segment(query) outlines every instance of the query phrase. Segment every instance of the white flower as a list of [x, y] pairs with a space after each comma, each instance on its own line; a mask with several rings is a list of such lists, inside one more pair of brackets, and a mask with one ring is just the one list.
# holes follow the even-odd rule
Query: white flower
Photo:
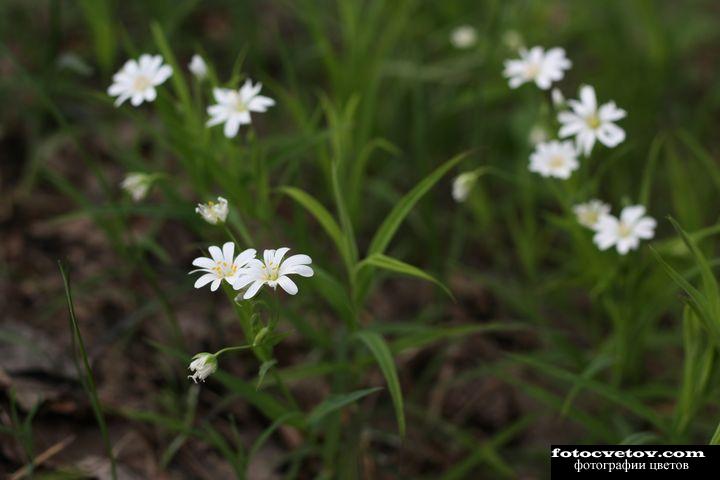
[[548, 140], [548, 134], [546, 130], [540, 125], [536, 125], [531, 128], [528, 138], [531, 145], [536, 145], [540, 143], [544, 142]]
[[451, 32], [450, 39], [451, 44], [456, 48], [463, 49], [469, 48], [475, 45], [477, 41], [477, 33], [474, 27], [467, 25], [462, 25], [457, 27]]
[[203, 381], [218, 369], [216, 356], [210, 353], [204, 352], [194, 355], [188, 369], [194, 373], [187, 377], [192, 379], [196, 384], [198, 380]]
[[550, 141], [536, 145], [536, 150], [530, 155], [530, 171], [539, 173], [542, 177], [554, 177], [564, 179], [570, 178], [572, 172], [579, 167], [579, 163], [577, 159], [577, 153], [571, 142]]
[[214, 225], [225, 222], [228, 214], [228, 203], [226, 199], [222, 197], [218, 197], [216, 202], [210, 201], [206, 204], [198, 204], [195, 211], [202, 216], [203, 219], [209, 223]]
[[608, 147], [613, 148], [625, 140], [625, 131], [613, 123], [625, 117], [626, 111], [617, 107], [614, 101], [608, 102], [598, 108], [595, 91], [593, 87], [587, 85], [580, 88], [580, 100], [571, 100], [567, 102], [573, 111], [563, 111], [558, 114], [558, 119], [562, 126], [559, 132], [561, 138], [575, 136], [577, 146], [586, 156], [590, 154], [596, 140]]
[[553, 105], [557, 108], [563, 107], [566, 101], [566, 100], [563, 94], [559, 88], [553, 88], [551, 91], [551, 98]]
[[601, 250], [605, 250], [616, 245], [617, 252], [624, 256], [630, 250], [638, 249], [640, 239], [653, 239], [656, 222], [652, 217], [644, 216], [646, 210], [644, 206], [638, 205], [625, 207], [622, 211], [619, 219], [611, 215], [604, 215], [598, 222], [595, 228], [596, 233], [594, 237], [594, 241]]
[[267, 108], [275, 105], [275, 100], [258, 94], [263, 86], [260, 82], [254, 85], [249, 78], [239, 90], [217, 88], [213, 89], [213, 94], [217, 103], [208, 107], [207, 111], [211, 118], [207, 123], [208, 128], [223, 123], [225, 137], [231, 138], [237, 135], [240, 125], [251, 123], [250, 112], [265, 112]]
[[194, 287], [198, 289], [212, 282], [210, 290], [214, 291], [218, 289], [223, 279], [232, 284], [243, 273], [244, 269], [250, 260], [255, 258], [256, 250], [252, 249], [247, 249], [243, 251], [236, 257], [234, 257], [234, 250], [235, 246], [233, 242], [228, 242], [223, 245], [222, 250], [216, 246], [209, 246], [209, 252], [212, 258], [204, 257], [198, 257], [191, 264], [200, 268], [189, 273], [204, 272], [195, 282]]
[[135, 172], [131, 173], [128, 173], [121, 183], [121, 188], [127, 192], [131, 196], [134, 201], [138, 202], [145, 198], [153, 181], [153, 176], [144, 173]]
[[585, 203], [573, 206], [573, 210], [579, 223], [582, 225], [592, 229], [596, 229], [599, 220], [610, 213], [610, 205], [597, 199], [593, 199]]
[[172, 68], [168, 65], [163, 65], [163, 56], [143, 54], [139, 58], [139, 62], [133, 59], [127, 61], [121, 69], [113, 77], [113, 83], [108, 89], [108, 94], [117, 98], [114, 105], [119, 106], [129, 98], [132, 106], [138, 106], [144, 101], [153, 101], [157, 95], [155, 87], [165, 82], [172, 74]]
[[459, 175], [453, 180], [452, 189], [452, 197], [456, 202], [461, 203], [467, 199], [478, 177], [477, 173], [474, 171], [469, 172], [465, 172]]
[[194, 54], [191, 59], [188, 65], [189, 71], [199, 79], [205, 78], [207, 74], [207, 66], [203, 58], [199, 54]]
[[256, 295], [260, 288], [266, 284], [274, 290], [278, 284], [290, 295], [295, 295], [298, 290], [297, 285], [287, 276], [291, 274], [297, 274], [304, 277], [311, 277], [315, 273], [309, 265], [313, 262], [309, 256], [301, 254], [291, 256], [283, 261], [283, 257], [291, 249], [284, 247], [276, 250], [264, 250], [264, 260], [253, 259], [248, 262], [247, 267], [236, 280], [233, 285], [236, 290], [248, 287], [243, 296], [244, 299], [249, 299]]
[[520, 59], [507, 60], [504, 62], [505, 68], [503, 75], [509, 79], [509, 84], [511, 88], [516, 88], [527, 82], [534, 81], [540, 89], [546, 90], [551, 87], [552, 82], [561, 80], [564, 75], [564, 70], [568, 70], [571, 66], [571, 62], [566, 58], [564, 49], [560, 48], [552, 48], [546, 51], [542, 47], [536, 46], [529, 50], [523, 49], [520, 50]]

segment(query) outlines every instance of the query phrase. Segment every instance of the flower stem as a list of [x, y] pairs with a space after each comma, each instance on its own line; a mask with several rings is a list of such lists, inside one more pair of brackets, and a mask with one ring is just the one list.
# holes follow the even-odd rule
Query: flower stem
[[213, 355], [217, 357], [224, 353], [232, 351], [236, 351], [249, 349], [252, 348], [252, 345], [240, 345], [242, 346], [238, 346], [226, 347], [214, 353]]

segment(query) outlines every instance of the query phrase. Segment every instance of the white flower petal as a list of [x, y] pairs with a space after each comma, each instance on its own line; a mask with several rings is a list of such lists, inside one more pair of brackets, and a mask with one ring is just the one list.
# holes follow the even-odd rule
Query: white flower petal
[[198, 289], [203, 287], [209, 283], [217, 280], [217, 276], [214, 274], [210, 273], [206, 273], [198, 278], [195, 282], [194, 285], [195, 288]]
[[249, 299], [255, 296], [258, 292], [265, 282], [260, 280], [256, 280], [247, 290], [243, 296], [244, 299]]
[[298, 291], [298, 287], [289, 277], [285, 276], [280, 276], [278, 279], [278, 283], [287, 293], [291, 295], [295, 295]]

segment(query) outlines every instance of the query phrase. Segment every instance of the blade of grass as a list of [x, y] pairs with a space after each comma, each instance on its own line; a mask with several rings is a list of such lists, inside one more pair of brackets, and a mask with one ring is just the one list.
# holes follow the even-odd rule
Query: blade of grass
[[358, 263], [356, 268], [359, 269], [365, 266], [372, 266], [393, 272], [422, 279], [433, 283], [442, 289], [451, 299], [455, 300], [451, 291], [441, 282], [434, 277], [426, 273], [422, 270], [414, 266], [392, 257], [381, 254], [373, 254]]
[[355, 336], [363, 342], [373, 355], [381, 370], [385, 378], [393, 403], [399, 432], [402, 437], [405, 433], [405, 420], [403, 402], [403, 396], [401, 390], [394, 360], [385, 340], [378, 333], [368, 330], [355, 332]]
[[407, 216], [418, 201], [451, 169], [467, 157], [470, 152], [464, 152], [447, 161], [426, 177], [421, 181], [396, 204], [376, 232], [370, 244], [368, 251], [368, 255], [383, 253], [391, 241], [398, 229], [400, 225]]
[[[63, 282], [69, 313], [71, 331], [73, 336], [73, 343], [77, 348], [82, 359], [82, 370], [76, 360], [76, 366], [78, 369], [78, 374], [83, 381], [83, 385], [90, 400], [95, 417], [100, 429], [105, 449], [111, 465], [111, 475], [113, 480], [117, 480], [116, 465], [101, 404], [98, 397], [95, 383], [91, 367], [90, 367], [80, 328], [75, 314], [69, 276], [66, 269], [60, 260], [58, 263]], [[77, 355], [78, 351], [76, 349], [74, 357], [77, 361]]]

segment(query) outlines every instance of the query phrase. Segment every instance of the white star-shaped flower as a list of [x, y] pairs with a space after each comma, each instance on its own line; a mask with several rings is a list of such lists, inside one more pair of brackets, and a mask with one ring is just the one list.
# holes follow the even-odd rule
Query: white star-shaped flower
[[278, 285], [290, 295], [295, 295], [298, 291], [298, 287], [287, 275], [295, 274], [305, 277], [311, 277], [315, 273], [309, 265], [313, 262], [308, 255], [301, 254], [293, 255], [283, 261], [283, 257], [291, 249], [284, 247], [276, 250], [264, 250], [263, 260], [253, 259], [248, 262], [247, 267], [232, 285], [237, 290], [248, 287], [243, 295], [243, 299], [249, 299], [256, 295], [263, 284], [275, 289]]
[[599, 220], [610, 213], [610, 205], [597, 199], [593, 199], [585, 203], [576, 205], [572, 208], [579, 223], [584, 226], [594, 230], [597, 226]]
[[165, 82], [172, 74], [172, 68], [168, 65], [163, 65], [163, 56], [144, 54], [139, 57], [139, 61], [132, 59], [127, 61], [121, 69], [113, 77], [113, 83], [108, 89], [108, 94], [117, 98], [114, 105], [119, 106], [129, 98], [132, 106], [138, 106], [145, 101], [151, 102], [156, 99], [157, 93], [155, 87]]
[[592, 86], [582, 86], [579, 93], [580, 100], [568, 100], [567, 103], [573, 111], [563, 111], [558, 114], [558, 119], [562, 126], [558, 134], [562, 138], [574, 136], [578, 149], [587, 157], [591, 152], [596, 140], [608, 147], [612, 148], [623, 142], [625, 138], [624, 130], [613, 123], [625, 117], [626, 111], [617, 107], [613, 101], [604, 104], [598, 108], [595, 90]]
[[564, 71], [569, 69], [572, 65], [569, 59], [566, 58], [565, 49], [557, 47], [545, 51], [542, 47], [536, 46], [529, 50], [523, 49], [520, 50], [520, 59], [505, 60], [504, 64], [505, 68], [503, 74], [505, 77], [509, 78], [509, 87], [516, 88], [527, 82], [534, 81], [539, 88], [545, 90], [549, 89], [553, 82], [561, 80], [564, 76]]
[[656, 225], [656, 221], [651, 217], [645, 215], [646, 210], [644, 206], [638, 205], [625, 207], [622, 211], [619, 219], [609, 214], [600, 218], [595, 228], [596, 232], [593, 240], [602, 251], [615, 246], [619, 254], [624, 255], [630, 251], [638, 248], [641, 239], [649, 239], [653, 238]]
[[200, 214], [204, 220], [213, 225], [226, 222], [229, 210], [228, 205], [228, 201], [222, 197], [218, 197], [216, 202], [210, 201], [205, 204], [198, 204], [196, 208], [196, 213]]
[[579, 167], [579, 163], [577, 159], [577, 153], [572, 143], [568, 141], [564, 142], [554, 141], [536, 144], [536, 150], [531, 154], [530, 161], [529, 170], [538, 173], [544, 177], [554, 177], [562, 179], [566, 179], [570, 177], [573, 171]]
[[213, 94], [217, 104], [207, 107], [207, 113], [211, 116], [206, 125], [210, 127], [224, 123], [224, 135], [230, 139], [237, 135], [240, 125], [251, 124], [251, 112], [264, 112], [270, 107], [275, 105], [275, 100], [258, 94], [262, 88], [261, 82], [254, 85], [249, 78], [239, 90], [217, 88], [213, 89]]
[[195, 266], [200, 268], [189, 273], [204, 272], [195, 282], [194, 287], [199, 289], [211, 282], [211, 291], [216, 291], [219, 287], [223, 279], [232, 285], [242, 273], [250, 260], [255, 258], [256, 250], [252, 249], [247, 249], [243, 251], [236, 257], [234, 257], [234, 250], [235, 246], [233, 242], [228, 242], [223, 245], [222, 250], [216, 246], [209, 246], [209, 252], [212, 258], [204, 257], [198, 257], [191, 263]]

